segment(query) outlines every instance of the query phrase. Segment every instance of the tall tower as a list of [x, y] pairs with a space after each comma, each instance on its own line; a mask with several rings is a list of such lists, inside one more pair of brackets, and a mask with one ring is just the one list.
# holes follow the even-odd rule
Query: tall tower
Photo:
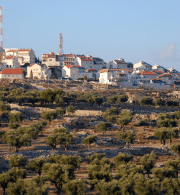
[[1, 42], [1, 46], [3, 49], [3, 19], [2, 12], [2, 8], [0, 5], [0, 30]]
[[64, 53], [63, 48], [63, 37], [62, 33], [59, 33], [59, 55], [63, 55], [61, 54]]

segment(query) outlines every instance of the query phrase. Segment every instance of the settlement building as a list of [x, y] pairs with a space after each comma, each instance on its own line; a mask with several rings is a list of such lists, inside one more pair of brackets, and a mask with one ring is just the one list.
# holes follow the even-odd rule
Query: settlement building
[[10, 69], [12, 68], [8, 69], [3, 69], [0, 73], [0, 79], [23, 79], [23, 74], [21, 69], [20, 68], [16, 69]]

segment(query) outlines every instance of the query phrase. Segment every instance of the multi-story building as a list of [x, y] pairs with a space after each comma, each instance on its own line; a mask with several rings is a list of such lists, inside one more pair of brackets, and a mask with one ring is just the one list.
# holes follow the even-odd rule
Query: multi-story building
[[78, 65], [65, 65], [64, 67], [63, 65], [62, 73], [62, 77], [71, 78], [74, 80], [83, 79], [85, 75], [86, 75], [88, 79], [93, 79], [93, 77], [92, 72], [86, 72], [85, 68]]
[[84, 55], [77, 55], [76, 60], [78, 65], [85, 68], [86, 69], [94, 69], [95, 68], [94, 61], [91, 57], [87, 57]]
[[113, 60], [109, 61], [106, 65], [106, 68], [111, 69], [130, 69], [128, 70], [133, 71], [133, 64], [129, 62], [125, 62], [123, 58], [119, 58], [118, 60]]
[[54, 52], [49, 53], [51, 54], [43, 54], [42, 57], [42, 62], [44, 65], [45, 63], [47, 67], [59, 67], [60, 66], [60, 62], [56, 60], [58, 59], [57, 58]]
[[20, 68], [20, 64], [17, 57], [15, 56], [6, 56], [8, 57], [4, 57], [6, 58], [2, 60], [3, 64], [6, 65], [7, 68]]
[[51, 70], [47, 68], [47, 66], [43, 64], [39, 64], [35, 63], [36, 64], [33, 64], [28, 67], [27, 68], [27, 74], [26, 78], [30, 78], [43, 79], [49, 79], [51, 76]]
[[149, 64], [143, 61], [140, 61], [140, 62], [133, 65], [133, 69], [137, 72], [140, 72], [144, 70], [145, 71], [151, 71], [152, 69], [152, 65]]
[[22, 66], [27, 63], [32, 64], [36, 63], [35, 62], [35, 52], [31, 49], [33, 48], [27, 49], [11, 48], [5, 48], [5, 55], [8, 56], [16, 56], [18, 58], [19, 62], [20, 65]]

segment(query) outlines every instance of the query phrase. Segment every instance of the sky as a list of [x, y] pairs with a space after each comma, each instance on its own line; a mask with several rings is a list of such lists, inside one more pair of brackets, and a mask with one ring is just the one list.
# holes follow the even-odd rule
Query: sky
[[32, 48], [35, 52], [36, 56], [41, 58], [42, 54], [52, 52], [59, 53], [59, 33], [63, 33], [63, 47], [64, 53], [84, 54], [102, 58], [106, 62], [122, 58], [128, 62], [137, 63], [140, 61], [144, 61], [152, 65], [158, 64], [167, 68], [174, 68], [180, 71], [180, 1], [178, 0], [99, 0], [33, 0], [29, 1], [23, 0], [1, 0], [0, 5], [3, 9], [3, 40], [4, 48]]

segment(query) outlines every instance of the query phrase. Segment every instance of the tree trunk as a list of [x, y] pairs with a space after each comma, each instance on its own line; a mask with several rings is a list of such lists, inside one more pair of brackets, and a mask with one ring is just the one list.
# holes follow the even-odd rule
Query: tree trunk
[[65, 145], [65, 151], [69, 150], [68, 149], [68, 145]]
[[19, 150], [19, 148], [17, 147], [15, 147], [15, 152], [18, 152]]
[[90, 150], [90, 144], [88, 144], [88, 150]]

